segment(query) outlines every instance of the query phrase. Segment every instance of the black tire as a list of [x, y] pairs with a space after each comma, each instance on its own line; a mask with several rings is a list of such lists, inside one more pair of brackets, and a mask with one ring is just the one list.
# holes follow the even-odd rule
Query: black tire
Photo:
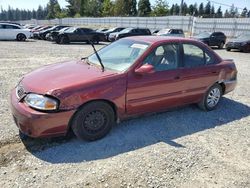
[[[199, 108], [201, 108], [203, 110], [207, 111], [211, 111], [215, 109], [218, 105], [222, 96], [223, 90], [222, 92], [222, 87], [218, 84], [217, 83], [215, 84], [211, 87], [209, 89], [206, 93], [203, 98], [200, 102], [201, 103], [198, 103]], [[213, 91], [216, 93], [216, 95], [212, 97], [211, 94]], [[211, 101], [215, 100], [214, 103], [212, 102]], [[220, 93], [217, 93], [215, 92], [219, 92]]]
[[25, 35], [21, 33], [17, 35], [16, 38], [17, 41], [24, 41], [28, 38], [25, 37], [27, 36]]
[[219, 49], [223, 49], [223, 48], [225, 44], [224, 42], [221, 42], [218, 46]]
[[247, 47], [244, 47], [242, 51], [245, 53], [249, 53], [250, 51], [250, 46], [245, 46]]
[[72, 122], [71, 127], [75, 135], [80, 139], [91, 141], [97, 140], [102, 138], [108, 134], [112, 128], [115, 123], [115, 113], [113, 109], [108, 103], [100, 101], [96, 102], [92, 102], [85, 105], [74, 115]]
[[94, 36], [92, 39], [92, 43], [95, 44], [99, 44], [100, 40], [98, 36]]
[[231, 48], [226, 48], [226, 51], [231, 51]]
[[23, 133], [19, 130], [19, 136], [21, 140], [27, 140], [32, 138], [27, 135]]
[[67, 36], [61, 36], [59, 39], [59, 43], [62, 44], [68, 44], [69, 42], [69, 40]]

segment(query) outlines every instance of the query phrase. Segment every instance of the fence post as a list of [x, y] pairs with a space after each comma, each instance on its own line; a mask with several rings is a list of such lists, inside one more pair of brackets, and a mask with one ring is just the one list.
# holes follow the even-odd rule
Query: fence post
[[195, 32], [195, 27], [197, 19], [198, 18], [194, 17], [193, 16], [192, 23], [191, 36], [193, 36]]
[[236, 36], [237, 26], [238, 28], [237, 20], [238, 19], [234, 18], [234, 23], [233, 36], [234, 38]]

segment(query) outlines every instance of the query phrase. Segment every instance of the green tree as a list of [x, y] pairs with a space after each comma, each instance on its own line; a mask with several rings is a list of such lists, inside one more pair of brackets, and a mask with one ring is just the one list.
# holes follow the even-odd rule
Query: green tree
[[137, 0], [128, 0], [127, 3], [128, 15], [131, 16], [136, 16], [137, 14]]
[[99, 0], [88, 0], [87, 5], [86, 3], [86, 8], [85, 15], [87, 16], [94, 17], [98, 17], [102, 15], [102, 2]]
[[169, 12], [169, 8], [168, 4], [166, 0], [157, 0], [155, 6], [153, 6], [152, 15], [155, 16], [166, 16]]
[[36, 12], [36, 19], [40, 20], [41, 19], [43, 18], [43, 8], [40, 4]]
[[190, 15], [194, 15], [194, 10], [195, 12], [194, 7], [194, 6], [195, 5], [191, 4], [189, 6], [189, 13]]
[[194, 5], [194, 11], [193, 15], [196, 16], [198, 16], [198, 7], [197, 9], [198, 6], [196, 2]]
[[242, 10], [241, 15], [241, 17], [246, 18], [244, 17], [248, 17], [247, 16], [248, 11], [246, 7]]
[[149, 16], [151, 12], [151, 5], [149, 0], [139, 0], [138, 5], [138, 15], [141, 16]]
[[226, 10], [224, 14], [225, 19], [226, 18], [230, 18], [231, 16], [228, 10]]
[[78, 13], [80, 14], [80, 10], [81, 6], [80, 7], [81, 3], [80, 0], [66, 0], [67, 4], [68, 2], [67, 8], [68, 16], [73, 17]]
[[189, 13], [189, 9], [186, 3], [184, 1], [182, 8], [182, 15], [187, 15]]
[[128, 8], [127, 3], [127, 1], [125, 0], [117, 0], [115, 1], [114, 14], [117, 16], [128, 16], [128, 12], [129, 12], [127, 8]]
[[217, 10], [215, 16], [215, 17], [220, 18], [224, 17], [223, 16], [222, 10], [221, 9], [221, 5]]
[[215, 9], [213, 5], [212, 5], [210, 13], [210, 17], [213, 17], [214, 19], [215, 15]]
[[[80, 16], [85, 16], [87, 11], [86, 10], [86, 9], [88, 2], [87, 0], [80, 0], [80, 8], [79, 12]], [[76, 12], [78, 11], [77, 9]]]
[[110, 0], [104, 0], [102, 8], [102, 15], [105, 16], [113, 16], [114, 14], [114, 5], [112, 1]]
[[59, 4], [57, 0], [50, 0], [47, 6], [48, 8], [48, 12], [47, 19], [53, 19], [57, 17], [57, 15], [59, 15], [61, 11], [60, 5]]
[[198, 13], [199, 16], [203, 16], [204, 14], [204, 6], [202, 2], [199, 6]]
[[211, 13], [211, 4], [209, 0], [205, 7], [204, 12], [204, 17], [210, 17]]

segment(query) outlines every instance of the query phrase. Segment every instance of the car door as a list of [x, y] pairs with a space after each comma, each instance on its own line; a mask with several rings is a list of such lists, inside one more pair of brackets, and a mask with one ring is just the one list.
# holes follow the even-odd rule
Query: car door
[[19, 27], [14, 25], [10, 25], [6, 24], [5, 27], [5, 33], [6, 39], [11, 40], [15, 40], [20, 30], [20, 29]]
[[83, 29], [82, 30], [82, 36], [81, 37], [82, 41], [87, 41], [92, 40], [93, 36], [96, 35], [96, 32], [91, 29], [85, 28]]
[[185, 98], [185, 103], [189, 103], [198, 102], [204, 94], [208, 88], [218, 81], [219, 73], [219, 69], [216, 65], [215, 58], [203, 47], [190, 42], [191, 43], [185, 43], [181, 45], [182, 47], [182, 68], [181, 77], [185, 86], [185, 88], [183, 91], [186, 97]]
[[179, 44], [175, 43], [171, 43], [158, 46], [152, 50], [150, 54], [143, 60], [142, 65], [150, 64], [154, 66], [155, 72], [143, 75], [139, 75], [133, 72], [128, 75], [127, 91], [126, 104], [126, 109], [128, 114], [137, 114], [149, 112], [159, 111], [165, 109], [169, 107], [178, 106], [181, 102], [183, 86], [180, 75], [180, 71], [179, 66], [180, 58], [179, 60], [180, 55]]
[[223, 41], [220, 34], [221, 33], [215, 32], [213, 33], [212, 33], [210, 41], [211, 41], [210, 45], [212, 46], [216, 46], [221, 45], [219, 44]]

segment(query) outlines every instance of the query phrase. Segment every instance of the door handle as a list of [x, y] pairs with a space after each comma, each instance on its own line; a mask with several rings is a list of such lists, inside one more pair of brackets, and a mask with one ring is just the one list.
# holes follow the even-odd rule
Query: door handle
[[178, 76], [174, 77], [175, 80], [179, 80], [180, 78], [180, 76]]
[[216, 74], [219, 72], [217, 71], [213, 71], [210, 73]]

